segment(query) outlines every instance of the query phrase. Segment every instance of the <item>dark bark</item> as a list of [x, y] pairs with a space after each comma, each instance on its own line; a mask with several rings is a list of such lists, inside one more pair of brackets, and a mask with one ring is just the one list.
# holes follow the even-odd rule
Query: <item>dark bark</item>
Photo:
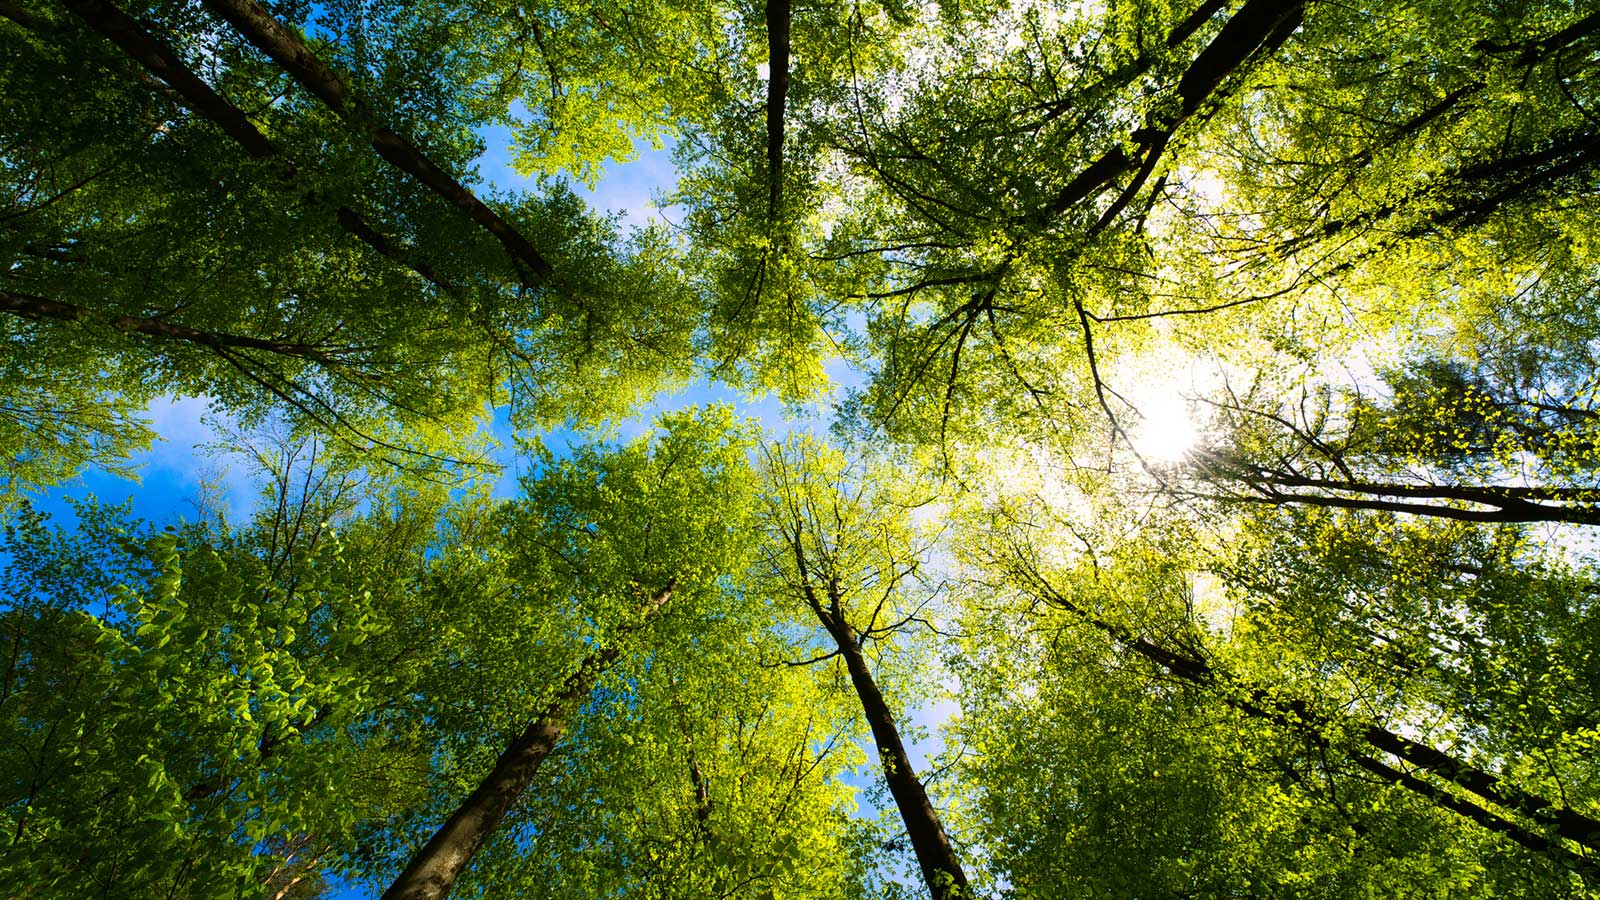
[[522, 793], [565, 730], [568, 720], [590, 693], [601, 671], [617, 656], [616, 650], [608, 649], [589, 656], [553, 700], [502, 753], [491, 771], [414, 857], [382, 896], [383, 900], [438, 900], [446, 896], [459, 876]]
[[[413, 858], [382, 896], [382, 900], [441, 900], [533, 779], [544, 760], [564, 732], [569, 719], [577, 712], [606, 668], [619, 657], [620, 651], [614, 646], [592, 652], [566, 681], [551, 701], [507, 747], [489, 773]], [[641, 613], [646, 621], [669, 600], [675, 587], [669, 586], [645, 605]]]
[[[1487, 87], [1487, 82], [1476, 80], [1461, 85], [1448, 93], [1436, 103], [1400, 125], [1390, 134], [1385, 137], [1380, 146], [1390, 146], [1406, 138], [1415, 136], [1440, 117], [1461, 105], [1465, 100], [1478, 94]], [[1351, 161], [1358, 166], [1368, 164], [1375, 154], [1377, 147], [1368, 147], [1353, 156]]]
[[1178, 90], [1182, 103], [1180, 118], [1187, 118], [1199, 109], [1202, 104], [1217, 91], [1224, 79], [1239, 69], [1258, 48], [1280, 44], [1300, 24], [1304, 3], [1284, 0], [1248, 0], [1228, 21], [1216, 37], [1197, 55], [1180, 80]]
[[[1581, 129], [1553, 133], [1540, 146], [1509, 156], [1497, 148], [1411, 190], [1398, 199], [1341, 220], [1315, 221], [1305, 233], [1277, 242], [1272, 253], [1284, 257], [1305, 252], [1321, 242], [1361, 229], [1384, 235], [1386, 239], [1423, 237], [1451, 229], [1464, 229], [1483, 224], [1494, 214], [1518, 201], [1543, 195], [1586, 195], [1592, 192], [1586, 181], [1600, 162], [1600, 141], [1591, 130]], [[1485, 87], [1484, 82], [1473, 82], [1459, 88], [1382, 141], [1387, 147], [1417, 132]], [[1418, 221], [1394, 223], [1390, 220], [1419, 208], [1432, 210]], [[1353, 156], [1350, 162], [1357, 168], [1369, 162], [1375, 152], [1371, 147]]]
[[1600, 512], [1578, 507], [1554, 507], [1537, 504], [1520, 504], [1504, 503], [1496, 510], [1478, 510], [1422, 503], [1383, 500], [1366, 497], [1345, 497], [1271, 490], [1263, 496], [1244, 496], [1231, 498], [1242, 502], [1262, 504], [1297, 504], [1330, 508], [1391, 512], [1479, 523], [1500, 524], [1516, 524], [1534, 522], [1556, 522], [1591, 525], [1600, 524]]
[[[214, 124], [241, 146], [253, 158], [272, 161], [279, 180], [287, 185], [296, 186], [302, 179], [296, 168], [283, 158], [281, 149], [257, 129], [243, 112], [215, 91], [184, 64], [174, 51], [142, 28], [135, 20], [106, 0], [64, 0], [67, 7], [173, 91], [177, 100]], [[341, 205], [335, 211], [335, 219], [341, 227], [385, 257], [413, 271], [434, 285], [448, 291], [453, 288], [439, 279], [430, 265], [415, 258], [415, 254], [386, 238], [358, 213]], [[306, 199], [320, 205], [320, 198], [313, 192], [307, 192]]]
[[443, 280], [429, 263], [416, 258], [411, 250], [391, 240], [376, 230], [360, 214], [342, 205], [335, 212], [336, 221], [349, 233], [366, 244], [381, 255], [402, 266], [408, 268], [432, 284], [449, 293], [458, 290], [455, 286]]
[[[1110, 150], [1076, 174], [1042, 211], [1028, 217], [1035, 226], [1048, 227], [1055, 219], [1103, 189], [1125, 173], [1137, 169], [1147, 177], [1179, 126], [1199, 112], [1206, 101], [1215, 96], [1225, 81], [1242, 68], [1259, 49], [1275, 50], [1300, 24], [1304, 4], [1298, 0], [1247, 0], [1189, 65], [1177, 83], [1178, 113], [1165, 120], [1151, 119], [1131, 137], [1142, 147], [1139, 156], [1129, 156], [1120, 146]], [[1202, 14], [1209, 18], [1208, 6], [1204, 6], [1173, 32], [1168, 43], [1178, 44], [1203, 22]], [[1132, 199], [1131, 191], [1118, 200], [1118, 209]], [[1103, 217], [1096, 231], [1109, 222]]]
[[77, 322], [109, 328], [120, 332], [188, 343], [213, 349], [254, 350], [300, 359], [324, 365], [338, 365], [334, 350], [296, 342], [270, 340], [202, 330], [168, 322], [158, 317], [144, 317], [104, 314], [71, 304], [26, 294], [0, 289], [0, 311], [32, 321], [52, 320]]
[[1135, 166], [1136, 159], [1130, 156], [1119, 146], [1105, 154], [1077, 174], [1057, 195], [1039, 217], [1039, 224], [1046, 224], [1108, 185], [1113, 180]]
[[1386, 780], [1426, 798], [1436, 805], [1469, 819], [1484, 829], [1500, 834], [1529, 850], [1552, 859], [1558, 863], [1574, 870], [1591, 883], [1600, 884], [1600, 866], [1585, 858], [1571, 852], [1543, 835], [1535, 833], [1503, 818], [1466, 799], [1450, 793], [1407, 772], [1397, 769], [1371, 757], [1360, 754], [1352, 754], [1351, 759], [1357, 766]]
[[696, 759], [691, 752], [689, 763], [689, 772], [694, 796], [696, 821], [704, 827], [711, 814], [713, 802], [710, 796], [709, 784]]
[[432, 162], [421, 150], [376, 119], [372, 111], [328, 65], [322, 61], [298, 34], [278, 22], [268, 11], [252, 0], [203, 0], [206, 7], [235, 27], [248, 41], [272, 59], [306, 89], [346, 121], [364, 130], [371, 145], [383, 159], [405, 172], [491, 233], [523, 271], [525, 278], [538, 284], [550, 280], [554, 270], [544, 256], [521, 234], [451, 175]]
[[1545, 38], [1504, 44], [1485, 39], [1477, 43], [1476, 49], [1491, 55], [1517, 53], [1518, 62], [1525, 66], [1530, 66], [1573, 43], [1600, 30], [1600, 13], [1591, 13]]
[[215, 124], [242, 146], [253, 158], [264, 159], [278, 155], [278, 149], [248, 119], [243, 112], [223, 98], [186, 66], [176, 54], [161, 41], [147, 33], [133, 18], [107, 0], [63, 0], [63, 4], [142, 66], [177, 92], [191, 108]]
[[[1535, 522], [1557, 522], [1600, 526], [1600, 489], [1582, 488], [1448, 485], [1411, 485], [1319, 478], [1243, 464], [1215, 456], [1201, 462], [1203, 473], [1215, 482], [1232, 481], [1255, 493], [1232, 498], [1249, 503], [1289, 504], [1402, 513], [1473, 522], [1508, 524]], [[1449, 501], [1495, 507], [1487, 509], [1440, 505]]]
[[40, 33], [48, 32], [51, 28], [51, 23], [27, 10], [12, 0], [0, 0], [0, 18], [5, 18], [27, 29]]
[[1186, 40], [1212, 17], [1226, 7], [1228, 0], [1207, 0], [1169, 34], [1167, 42], [1168, 47], [1176, 47]]
[[[1600, 160], [1600, 138], [1591, 133], [1577, 133], [1559, 137], [1548, 146], [1519, 156], [1493, 159], [1463, 171], [1460, 176], [1464, 187], [1462, 194], [1430, 219], [1430, 223], [1442, 227], [1469, 227], [1482, 224], [1494, 213], [1514, 200], [1543, 193], [1560, 192], [1563, 181], [1579, 174], [1587, 174]], [[1473, 188], [1494, 190], [1478, 196], [1472, 196]], [[1422, 232], [1414, 228], [1409, 234], [1416, 237]]]
[[1443, 778], [1501, 806], [1519, 811], [1533, 820], [1552, 828], [1558, 836], [1595, 850], [1600, 850], [1600, 822], [1511, 785], [1488, 773], [1466, 765], [1434, 748], [1373, 725], [1364, 731], [1363, 738], [1372, 746], [1419, 767], [1435, 773]]
[[[1527, 195], [1560, 190], [1560, 181], [1588, 171], [1596, 161], [1596, 143], [1588, 130], [1553, 137], [1544, 148], [1509, 157], [1502, 146], [1494, 156], [1441, 175], [1436, 184], [1424, 185], [1408, 196], [1346, 220], [1316, 223], [1316, 230], [1280, 243], [1276, 249], [1280, 255], [1303, 250], [1314, 242], [1359, 227], [1378, 228], [1387, 219], [1417, 207], [1440, 207], [1423, 221], [1401, 230], [1402, 237], [1420, 237], [1440, 228], [1479, 224], [1508, 203]], [[1503, 64], [1492, 57], [1515, 53], [1514, 64], [1529, 68], [1600, 29], [1600, 13], [1594, 13], [1542, 38], [1507, 44], [1484, 40], [1474, 45], [1480, 57], [1461, 61], [1463, 71], [1482, 71]], [[1378, 143], [1350, 157], [1350, 167], [1359, 168], [1370, 162], [1377, 151], [1414, 135], [1487, 88], [1487, 80], [1473, 80], [1454, 89], [1436, 103], [1402, 124]], [[1439, 199], [1427, 203], [1430, 193]]]
[[838, 646], [872, 732], [889, 789], [903, 820], [926, 884], [934, 900], [959, 900], [969, 895], [968, 880], [951, 846], [938, 815], [912, 765], [888, 705], [873, 679], [855, 632], [844, 619], [836, 595], [829, 607], [814, 606], [824, 626]]
[[775, 219], [778, 215], [782, 191], [785, 119], [785, 109], [790, 80], [790, 42], [791, 8], [789, 0], [767, 0], [765, 10], [769, 55], [769, 72], [766, 111], [767, 135], [767, 169], [769, 184], [769, 218]]
[[[813, 571], [804, 546], [805, 523], [797, 517], [786, 537], [796, 563], [801, 594], [837, 647], [837, 654], [842, 656], [878, 749], [886, 781], [908, 833], [925, 882], [934, 900], [962, 900], [970, 895], [967, 877], [949, 842], [941, 822], [911, 764], [889, 706], [876, 685], [861, 649], [862, 639], [845, 618], [842, 588], [837, 577], [827, 577], [824, 600], [813, 583]], [[869, 633], [882, 633], [869, 624]]]

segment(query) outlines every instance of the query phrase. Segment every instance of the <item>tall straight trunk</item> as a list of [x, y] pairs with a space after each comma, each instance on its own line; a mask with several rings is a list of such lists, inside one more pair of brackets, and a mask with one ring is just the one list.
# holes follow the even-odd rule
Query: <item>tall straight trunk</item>
[[[619, 657], [620, 651], [612, 646], [590, 653], [557, 694], [514, 741], [506, 747], [489, 773], [413, 858], [382, 896], [382, 900], [441, 900], [533, 779], [543, 762], [562, 735], [570, 718], [581, 706], [606, 668]], [[670, 598], [674, 588], [669, 587], [646, 603], [643, 612], [646, 620]]]
[[959, 900], [969, 895], [968, 880], [950, 844], [941, 822], [912, 766], [891, 712], [872, 676], [853, 629], [837, 614], [827, 616], [823, 623], [838, 646], [871, 729], [889, 789], [900, 813], [929, 891], [934, 900]]
[[767, 136], [767, 172], [769, 184], [769, 219], [775, 219], [778, 215], [782, 192], [785, 109], [790, 80], [790, 57], [791, 5], [789, 0], [766, 0], [765, 15], [769, 54], [769, 71], [766, 110]]
[[1469, 819], [1484, 829], [1500, 834], [1528, 849], [1546, 856], [1578, 873], [1592, 884], [1600, 884], [1600, 867], [1590, 860], [1569, 851], [1555, 840], [1527, 829], [1472, 802], [1468, 799], [1451, 793], [1414, 775], [1362, 754], [1351, 754], [1352, 761], [1365, 770], [1428, 799], [1436, 805]]
[[379, 121], [362, 99], [323, 61], [298, 33], [278, 22], [268, 10], [252, 0], [203, 0], [203, 5], [235, 27], [249, 41], [340, 117], [365, 131], [370, 144], [381, 157], [466, 214], [498, 240], [528, 280], [544, 283], [553, 276], [553, 267], [528, 239], [410, 142]]
[[1542, 824], [1553, 828], [1555, 835], [1600, 852], [1600, 822], [1508, 783], [1489, 773], [1469, 765], [1430, 746], [1374, 725], [1363, 730], [1362, 737], [1369, 745], [1435, 774], [1492, 802], [1517, 811]]
[[[1199, 459], [1201, 475], [1213, 484], [1240, 484], [1239, 495], [1227, 498], [1240, 502], [1270, 505], [1296, 504], [1329, 508], [1407, 513], [1462, 521], [1500, 524], [1547, 522], [1600, 525], [1600, 492], [1586, 487], [1535, 486], [1531, 487], [1451, 484], [1408, 484], [1306, 476], [1292, 471], [1267, 468], [1221, 454], [1208, 454]], [[1473, 504], [1480, 508], [1441, 505], [1450, 501]]]

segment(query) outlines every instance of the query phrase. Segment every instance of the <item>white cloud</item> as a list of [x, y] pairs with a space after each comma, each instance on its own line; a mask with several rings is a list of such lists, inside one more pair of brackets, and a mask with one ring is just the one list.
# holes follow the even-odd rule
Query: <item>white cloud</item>
[[182, 485], [179, 495], [164, 498], [174, 511], [186, 505], [191, 513], [207, 491], [214, 491], [230, 521], [241, 521], [249, 515], [257, 503], [258, 487], [251, 468], [240, 454], [220, 449], [227, 436], [228, 417], [213, 411], [214, 403], [210, 398], [198, 396], [159, 398], [150, 403], [145, 413], [158, 437], [150, 449], [133, 460], [143, 478], [150, 480], [159, 474], [163, 483]]

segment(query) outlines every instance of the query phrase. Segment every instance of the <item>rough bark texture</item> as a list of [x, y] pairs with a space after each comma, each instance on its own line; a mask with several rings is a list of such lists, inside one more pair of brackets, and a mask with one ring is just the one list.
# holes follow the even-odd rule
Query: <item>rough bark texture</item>
[[[591, 652], [545, 708], [502, 753], [489, 773], [414, 857], [382, 896], [382, 900], [441, 900], [529, 784], [564, 731], [570, 717], [580, 708], [602, 673], [621, 654], [614, 646]], [[670, 599], [674, 588], [670, 586], [647, 603], [642, 611], [646, 621]]]
[[328, 65], [322, 61], [297, 33], [278, 22], [267, 10], [251, 0], [203, 0], [206, 7], [234, 26], [243, 36], [291, 75], [294, 79], [346, 121], [363, 129], [371, 145], [383, 159], [405, 172], [489, 231], [533, 281], [549, 281], [554, 268], [529, 241], [457, 180], [431, 161], [422, 151], [376, 119], [370, 109]]
[[439, 900], [447, 895], [451, 887], [530, 782], [565, 729], [569, 717], [589, 694], [601, 670], [616, 656], [615, 651], [607, 650], [589, 657], [579, 671], [570, 677], [559, 694], [502, 753], [487, 777], [474, 789], [413, 859], [382, 896], [383, 900]]

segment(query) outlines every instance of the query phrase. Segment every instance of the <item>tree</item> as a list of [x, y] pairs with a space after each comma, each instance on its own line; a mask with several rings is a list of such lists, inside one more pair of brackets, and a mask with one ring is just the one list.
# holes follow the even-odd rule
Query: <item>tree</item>
[[[1588, 764], [1578, 761], [1594, 724], [1592, 661], [1583, 647], [1597, 623], [1582, 599], [1592, 593], [1593, 566], [1570, 561], [1523, 530], [1355, 513], [1287, 510], [1268, 515], [1269, 525], [1249, 524], [1233, 559], [1221, 561], [1216, 571], [1251, 604], [1252, 628], [1271, 633], [1286, 647], [1314, 648], [1319, 671], [1334, 674], [1371, 696], [1396, 697], [1428, 708], [1435, 733], [1471, 734], [1470, 753], [1541, 792], [1561, 795], [1580, 805], [1587, 793]], [[1297, 560], [1292, 570], [1282, 565], [1290, 555]], [[1309, 664], [1284, 661], [1279, 668]]]
[[925, 554], [914, 526], [895, 514], [893, 493], [872, 491], [866, 486], [877, 473], [855, 477], [836, 452], [802, 442], [768, 452], [765, 466], [769, 500], [762, 522], [769, 544], [764, 552], [767, 576], [790, 603], [807, 609], [826, 633], [830, 650], [795, 665], [810, 665], [837, 657], [843, 662], [876, 745], [885, 780], [905, 827], [929, 893], [938, 900], [969, 895], [968, 878], [923, 784], [914, 769], [892, 711], [867, 656], [868, 643], [876, 643], [880, 665], [885, 650], [892, 654], [903, 629], [916, 622], [931, 628], [923, 614], [933, 595], [914, 604], [902, 595], [902, 585], [916, 574]]
[[[1594, 895], [1600, 823], [1596, 775], [1595, 434], [1595, 122], [1600, 15], [1574, 4], [1304, 3], [1291, 0], [1112, 0], [1106, 3], [542, 3], [1, 0], [0, 119], [0, 436], [11, 567], [0, 619], [4, 873], [33, 894], [311, 895], [350, 880], [408, 895], [897, 897], [905, 844], [931, 896]], [[138, 411], [172, 392], [205, 396], [250, 448], [274, 428], [284, 444], [254, 451], [267, 486], [260, 514], [239, 525], [216, 513], [164, 533], [87, 505], [78, 531], [49, 528], [21, 498], [91, 465], [117, 466], [150, 439]], [[821, 397], [834, 355], [862, 368], [830, 438], [767, 445], [726, 411], [670, 416], [644, 440], [550, 454], [517, 445], [533, 472], [512, 501], [485, 495], [485, 419], [508, 406], [514, 431], [602, 426], [696, 374], [799, 405]], [[572, 193], [642, 141], [673, 144], [681, 178], [665, 197], [673, 224], [623, 234]], [[946, 759], [914, 771], [905, 718], [951, 685], [960, 699]], [[906, 839], [852, 816], [867, 731]], [[476, 176], [488, 135], [508, 134], [526, 190], [491, 190]], [[1159, 447], [1158, 405], [1187, 408], [1199, 445]], [[1201, 371], [1183, 388], [1155, 373]]]
[[[482, 147], [467, 122], [453, 117], [470, 83], [452, 83], [448, 66], [423, 79], [410, 77], [446, 55], [448, 34], [406, 32], [370, 93], [334, 75], [309, 46], [292, 39], [320, 67], [322, 88], [358, 98], [360, 110], [332, 110], [294, 95], [275, 66], [223, 31], [210, 51], [184, 36], [193, 19], [178, 7], [162, 11], [172, 19], [136, 21], [115, 5], [85, 0], [71, 15], [18, 8], [1, 23], [21, 50], [7, 62], [7, 180], [14, 187], [5, 217], [9, 265], [0, 300], [12, 336], [7, 367], [18, 372], [5, 438], [49, 482], [143, 439], [128, 413], [162, 390], [204, 395], [247, 422], [275, 413], [390, 463], [420, 465], [449, 461], [488, 403], [511, 402], [518, 424], [612, 417], [689, 370], [695, 314], [681, 284], [662, 267], [672, 253], [661, 234], [641, 233], [623, 244], [609, 224], [586, 215], [571, 193], [558, 188], [497, 212], [464, 185], [459, 174]], [[103, 375], [112, 390], [34, 397], [52, 378], [71, 385], [74, 365]], [[28, 425], [46, 408], [71, 417], [41, 435]], [[359, 30], [334, 46], [343, 54], [358, 51], [368, 36]], [[82, 434], [60, 451], [41, 437]], [[429, 133], [425, 152], [399, 132]], [[69, 115], [52, 117], [61, 96], [71, 98]], [[197, 57], [219, 71], [205, 79]]]
[[[1453, 694], [1439, 689], [1463, 670], [1488, 665], [1504, 673], [1529, 651], [1524, 641], [1548, 628], [1541, 646], [1567, 628], [1586, 629], [1592, 616], [1580, 611], [1569, 622], [1557, 611], [1542, 626], [1528, 589], [1544, 575], [1509, 559], [1476, 571], [1485, 581], [1448, 592], [1449, 575], [1425, 561], [1394, 556], [1359, 570], [1333, 557], [1319, 567], [1304, 560], [1329, 539], [1360, 547], [1365, 532], [1335, 529], [1297, 552], [1276, 527], [1262, 533], [1269, 553], [1286, 555], [1250, 563], [1251, 578], [1229, 564], [1211, 569], [1230, 591], [1197, 602], [1194, 579], [1207, 568], [1203, 547], [1183, 523], [1145, 520], [1104, 546], [1074, 529], [1075, 548], [1043, 529], [1051, 507], [1036, 501], [992, 510], [989, 528], [971, 535], [966, 550], [984, 604], [970, 614], [984, 622], [1017, 621], [1011, 629], [975, 624], [975, 659], [1039, 641], [1047, 654], [1068, 654], [1056, 664], [997, 662], [962, 669], [976, 683], [964, 705], [981, 711], [973, 728], [981, 744], [1007, 748], [992, 762], [979, 757], [978, 767], [1020, 765], [1009, 756], [1037, 752], [988, 717], [1043, 714], [1031, 699], [1037, 692], [1088, 689], [1050, 687], [1056, 672], [1135, 678], [1120, 703], [1151, 697], [1134, 715], [1197, 716], [1201, 733], [1218, 726], [1227, 752], [1280, 760], [1269, 771], [1306, 771], [1293, 754], [1312, 754], [1316, 778], [1330, 779], [1327, 797], [1345, 805], [1365, 787], [1334, 784], [1355, 771], [1412, 795], [1407, 801], [1452, 814], [1540, 855], [1550, 886], [1563, 884], [1570, 870], [1592, 884], [1596, 874], [1585, 856], [1600, 832], [1588, 795], [1589, 766], [1567, 755], [1587, 741], [1588, 725], [1564, 717], [1589, 707], [1582, 674], [1555, 682], [1542, 700], [1562, 724], [1533, 735], [1512, 724], [1517, 716], [1504, 707], [1478, 721], [1459, 721], [1462, 703], [1476, 719], [1482, 681]], [[1160, 738], [1163, 764], [1085, 756], [1082, 763], [1200, 775], [1182, 753], [1213, 754], [1215, 748]], [[1460, 627], [1461, 604], [1500, 616], [1508, 600], [1528, 602], [1517, 624], [1480, 635]], [[1293, 872], [1296, 862], [1247, 858], [1216, 863], [1217, 892], [1255, 868]], [[1583, 652], [1558, 643], [1551, 653], [1526, 663], [1545, 679], [1585, 661]], [[1211, 774], [1183, 789], [1246, 790], [1260, 762], [1252, 760], [1237, 777]], [[1292, 749], [1244, 748], [1228, 729], [1275, 735]], [[1075, 812], [1057, 839], [1095, 845]], [[1506, 762], [1525, 752], [1550, 765], [1548, 777]], [[1212, 833], [1203, 839], [1227, 852], [1255, 845]], [[1195, 851], [1201, 832], [1178, 832], [1178, 857]], [[1125, 721], [1126, 711], [1092, 712], [1090, 721]], [[1022, 825], [1002, 816], [998, 841]], [[1389, 597], [1381, 607], [1358, 593], [1369, 589]], [[1043, 841], [1037, 853], [1054, 854], [1060, 846]], [[1468, 835], [1455, 847], [1466, 849], [1481, 839]]]
[[1276, 407], [1261, 408], [1268, 397], [1283, 397], [1264, 384], [1203, 404], [1215, 410], [1213, 428], [1221, 439], [1192, 453], [1190, 471], [1172, 473], [1173, 487], [1201, 496], [1258, 504], [1296, 504], [1384, 511], [1490, 523], [1553, 522], [1590, 526], [1600, 521], [1594, 508], [1595, 443], [1586, 376], [1560, 359], [1540, 360], [1545, 348], [1529, 348], [1508, 362], [1484, 355], [1472, 366], [1462, 360], [1424, 356], [1410, 366], [1382, 373], [1382, 384], [1341, 386], [1313, 382], [1298, 389], [1298, 401], [1278, 399]]
[[[508, 513], [514, 575], [526, 600], [552, 618], [567, 620], [567, 630], [551, 636], [568, 646], [554, 658], [565, 663], [559, 674], [546, 674], [534, 695], [542, 695], [539, 705], [482, 779], [409, 862], [383, 895], [394, 900], [443, 897], [526, 789], [573, 718], [630, 641], [675, 599], [694, 610], [707, 602], [697, 595], [718, 590], [718, 578], [737, 568], [750, 480], [741, 460], [746, 445], [726, 413], [713, 412], [697, 420], [686, 416], [669, 421], [659, 441], [642, 441], [609, 457], [591, 449], [559, 464], [546, 459], [547, 472], [525, 485], [530, 502]], [[515, 646], [534, 636], [513, 632], [502, 638]]]
[[809, 671], [775, 663], [801, 650], [775, 632], [782, 608], [752, 601], [754, 592], [730, 592], [691, 620], [691, 627], [654, 633], [651, 650], [592, 695], [562, 752], [551, 757], [508, 825], [459, 889], [525, 890], [555, 897], [591, 897], [596, 895], [846, 897], [870, 895], [875, 859], [848, 815], [855, 805], [841, 775], [861, 762], [853, 695], [812, 677]]
[[75, 534], [52, 528], [26, 508], [8, 532], [3, 709], [4, 820], [9, 842], [1, 864], [9, 883], [26, 896], [235, 896], [246, 891], [286, 891], [325, 872], [343, 872], [360, 826], [416, 803], [417, 777], [428, 770], [428, 750], [417, 723], [397, 714], [392, 704], [410, 688], [438, 620], [434, 590], [449, 594], [463, 565], [455, 543], [475, 533], [465, 499], [453, 513], [454, 527], [439, 521], [440, 497], [368, 494], [366, 515], [351, 510], [351, 486], [336, 478], [268, 511], [251, 527], [234, 532], [219, 524], [154, 529], [110, 509], [82, 504]]

